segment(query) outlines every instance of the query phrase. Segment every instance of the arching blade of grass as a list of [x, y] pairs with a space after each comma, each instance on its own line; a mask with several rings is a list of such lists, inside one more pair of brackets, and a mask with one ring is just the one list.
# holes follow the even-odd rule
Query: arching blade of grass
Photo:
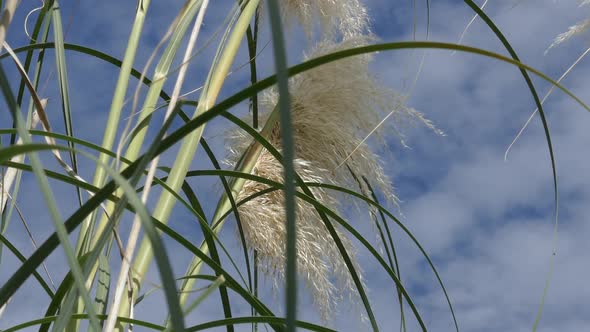
[[[186, 239], [163, 224], [153, 219], [152, 223], [169, 235], [173, 237], [175, 241], [191, 250], [192, 253], [201, 257], [205, 263], [209, 265], [217, 272], [223, 275], [227, 283], [231, 288], [240, 290], [240, 294], [251, 304], [255, 306], [261, 315], [267, 315], [271, 312], [256, 299], [251, 296], [249, 292], [241, 287], [233, 278], [211, 259], [201, 252]], [[7, 157], [21, 153], [32, 151], [54, 150], [55, 149], [67, 150], [68, 148], [61, 146], [56, 146], [37, 144], [28, 144], [28, 145], [12, 147], [4, 150], [0, 150], [0, 162]], [[29, 265], [33, 261], [39, 260], [37, 255], [45, 256], [48, 252], [44, 250], [48, 245], [47, 240], [24, 265]], [[83, 204], [82, 209], [87, 208], [87, 204], [97, 202], [102, 195], [104, 187], [84, 205]], [[120, 177], [113, 173], [110, 174], [118, 184], [127, 186]], [[17, 288], [10, 287], [10, 281], [5, 284], [0, 292], [8, 290], [9, 292]], [[66, 226], [69, 232], [73, 230], [72, 225], [66, 221]], [[92, 251], [87, 258], [91, 263], [93, 259], [92, 255], [97, 251]], [[82, 214], [78, 214], [78, 225], [85, 216]], [[48, 242], [53, 242], [49, 246], [58, 245], [53, 238]], [[78, 211], [87, 215], [91, 211], [87, 209], [83, 211]], [[114, 184], [109, 189], [112, 193], [115, 188], [114, 183], [110, 182]], [[136, 167], [128, 168], [129, 173]], [[140, 164], [137, 161], [134, 165]], [[104, 233], [102, 237], [106, 237]]]
[[[538, 110], [543, 127], [547, 143], [550, 159], [552, 171], [554, 191], [554, 212], [555, 218], [552, 245], [552, 250], [554, 254], [556, 250], [559, 221], [559, 199], [557, 174], [555, 157], [549, 129], [546, 117], [544, 112], [542, 103], [530, 78], [524, 67], [519, 69], [530, 91]], [[507, 50], [513, 59], [520, 62], [520, 60], [513, 48], [501, 31], [489, 17], [471, 0], [463, 0], [488, 26], [492, 30]], [[545, 285], [537, 313], [532, 330], [536, 331], [541, 317], [552, 274], [555, 268], [555, 255], [549, 256], [549, 270], [547, 274]]]
[[[204, 218], [204, 212], [200, 209], [195, 209], [199, 204], [195, 196], [193, 201], [189, 202], [183, 199], [179, 194], [172, 192], [170, 188], [165, 184], [166, 177], [159, 179], [155, 179], [156, 183], [164, 188], [164, 189], [173, 193], [178, 201], [187, 208], [187, 210], [195, 216], [200, 224], [201, 228], [205, 231], [207, 235], [217, 241], [235, 269], [245, 286], [247, 283], [227, 249], [213, 231]], [[49, 170], [44, 170], [48, 177], [62, 182], [68, 184], [82, 188], [82, 189], [96, 194], [100, 189], [78, 179]], [[32, 172], [32, 168], [28, 165], [8, 161], [0, 163], [9, 167], [16, 168], [23, 171]], [[80, 140], [76, 140], [76, 144], [97, 148], [100, 152], [101, 148], [90, 143]], [[183, 191], [188, 198], [191, 195], [192, 189], [188, 193], [185, 189], [191, 189], [186, 181], [183, 185]], [[107, 199], [116, 203], [121, 200], [117, 197], [111, 194]], [[37, 148], [43, 147], [43, 150], [49, 149], [49, 146], [38, 145]], [[125, 207], [132, 212], [136, 211], [129, 205]], [[106, 151], [102, 151], [114, 157], [114, 152]], [[0, 133], [7, 132], [11, 132], [14, 130], [0, 130]], [[161, 170], [169, 173], [169, 169], [162, 167]], [[65, 136], [58, 134], [51, 134], [54, 136]], [[138, 193], [143, 188], [138, 188]], [[45, 131], [40, 134], [48, 134]], [[131, 162], [122, 160], [127, 163]], [[27, 259], [23, 258], [23, 261]]]
[[[155, 179], [156, 183], [161, 186], [166, 190], [175, 195], [176, 199], [186, 207], [188, 211], [195, 215], [201, 226], [206, 232], [210, 236], [219, 242], [219, 240], [215, 235], [204, 218], [204, 213], [197, 199], [189, 185], [185, 182], [183, 185], [183, 190], [188, 197], [193, 197], [193, 200], [189, 203], [170, 189], [164, 182], [168, 177], [160, 179]], [[57, 139], [67, 141], [72, 141], [79, 145], [107, 155], [111, 157], [116, 157], [115, 153], [104, 149], [101, 147], [90, 142], [57, 133], [35, 130], [31, 130], [31, 134], [45, 137], [49, 137], [53, 140]], [[50, 178], [58, 180], [72, 185], [93, 193], [98, 192], [99, 188], [78, 179], [49, 170], [44, 170]], [[12, 161], [6, 161], [0, 163], [10, 168], [31, 172], [32, 170], [30, 166], [20, 163]], [[207, 154], [213, 164], [219, 166], [219, 162], [210, 149], [206, 141], [202, 137], [201, 142], [208, 153]], [[220, 242], [223, 250], [238, 273], [243, 280], [240, 271], [226, 248]], [[11, 134], [17, 131], [14, 129], [0, 129], [0, 135], [5, 134]], [[121, 161], [126, 164], [131, 164], [131, 161], [121, 157]], [[117, 202], [118, 200], [114, 195], [107, 198], [112, 201]], [[188, 117], [179, 111], [184, 121], [189, 121]], [[170, 168], [162, 167], [160, 169], [165, 172], [169, 172]], [[137, 191], [141, 191], [144, 187], [140, 187]]]

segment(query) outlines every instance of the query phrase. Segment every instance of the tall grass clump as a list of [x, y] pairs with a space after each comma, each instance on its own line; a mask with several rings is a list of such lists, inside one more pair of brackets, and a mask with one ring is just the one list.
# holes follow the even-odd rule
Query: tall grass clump
[[[379, 152], [397, 142], [404, 144], [403, 130], [410, 124], [421, 124], [438, 132], [420, 113], [407, 104], [408, 97], [385, 85], [369, 67], [376, 53], [413, 48], [435, 48], [473, 53], [510, 63], [520, 70], [545, 122], [543, 109], [526, 69], [565, 89], [539, 72], [522, 64], [500, 30], [473, 1], [464, 1], [490, 28], [508, 51], [509, 57], [475, 48], [453, 44], [411, 41], [381, 42], [370, 26], [369, 12], [359, 0], [247, 0], [232, 2], [189, 0], [168, 4], [165, 26], [150, 0], [137, 0], [121, 60], [94, 47], [68, 43], [68, 23], [62, 21], [63, 8], [77, 10], [71, 3], [45, 0], [38, 9], [17, 0], [0, 1], [0, 87], [8, 112], [0, 117], [0, 213], [0, 255], [13, 255], [20, 263], [8, 266], [3, 259], [0, 289], [0, 328], [11, 332], [33, 327], [43, 331], [116, 331], [133, 330], [192, 331], [221, 327], [232, 332], [248, 324], [248, 329], [331, 331], [339, 307], [350, 311], [347, 322], [354, 324], [366, 319], [361, 329], [390, 330], [376, 312], [370, 293], [372, 276], [387, 281], [392, 301], [386, 312], [399, 316], [401, 330], [428, 329], [421, 313], [429, 308], [415, 303], [406, 281], [420, 276], [403, 277], [394, 238], [408, 239], [422, 255], [442, 290], [456, 329], [460, 329], [450, 297], [429, 255], [408, 227], [396, 217], [399, 207], [392, 179]], [[71, 82], [72, 51], [81, 57], [110, 64], [117, 79], [109, 89], [113, 95], [96, 95], [96, 102], [108, 101], [107, 118], [104, 125], [77, 110], [72, 101], [82, 88]], [[51, 234], [38, 243], [34, 238], [36, 224], [26, 220], [17, 201], [21, 200], [53, 221]], [[35, 248], [30, 256], [17, 247], [21, 239], [6, 236], [15, 218], [21, 219]], [[319, 317], [315, 323], [301, 320], [303, 304], [297, 302], [297, 283], [304, 284]], [[36, 290], [30, 305], [36, 316], [18, 317], [10, 302], [27, 296], [31, 276]], [[271, 76], [260, 78], [257, 66], [263, 51], [275, 60]], [[306, 36], [305, 50], [289, 42], [298, 30], [281, 28], [300, 24]], [[52, 187], [58, 185], [74, 193], [72, 202], [61, 202], [62, 213]], [[557, 37], [553, 46], [586, 29], [585, 21]], [[81, 139], [90, 133], [77, 134], [76, 125], [92, 123], [98, 138]], [[38, 193], [21, 193], [21, 183], [34, 179]], [[59, 252], [67, 258], [62, 269], [48, 264]], [[146, 27], [157, 28], [161, 38], [149, 48], [146, 39], [153, 39]], [[247, 46], [249, 66], [241, 66], [241, 46]], [[60, 97], [47, 103], [46, 86], [52, 87]], [[211, 187], [204, 177], [219, 179], [224, 191]], [[267, 288], [284, 298], [284, 306], [269, 298]], [[227, 127], [207, 126], [212, 121], [224, 117]], [[247, 101], [252, 112], [245, 116], [241, 106]], [[273, 50], [261, 46], [264, 39], [271, 39]], [[157, 272], [159, 284], [155, 286], [150, 268]], [[157, 316], [148, 311], [149, 305], [158, 306]], [[228, 9], [220, 19], [217, 6]], [[14, 327], [1, 322], [9, 315]], [[44, 203], [31, 201], [39, 193]], [[24, 22], [26, 40], [19, 32]], [[362, 271], [370, 265], [371, 277]], [[54, 285], [52, 274], [61, 276]]]

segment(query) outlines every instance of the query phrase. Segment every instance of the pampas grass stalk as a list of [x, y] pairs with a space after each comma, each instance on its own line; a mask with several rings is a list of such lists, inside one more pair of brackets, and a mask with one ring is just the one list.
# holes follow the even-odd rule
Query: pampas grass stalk
[[[213, 67], [194, 114], [194, 118], [206, 111], [214, 104], [232, 63], [236, 55], [240, 42], [245, 34], [250, 21], [254, 15], [258, 6], [258, 0], [250, 0], [243, 9], [236, 23], [218, 63]], [[203, 126], [193, 132], [183, 140], [174, 165], [169, 174], [166, 184], [174, 191], [178, 191], [182, 185], [190, 164], [195, 153], [204, 128]], [[149, 241], [145, 239], [142, 242], [133, 265], [134, 278], [137, 282], [134, 287], [140, 285], [152, 259], [153, 255]], [[153, 212], [153, 217], [166, 224], [176, 200], [176, 199], [169, 191], [163, 191]], [[119, 313], [125, 315], [129, 309], [127, 301], [123, 301]], [[134, 296], [138, 295], [134, 291]]]
[[[141, 34], [142, 33], [146, 15], [150, 5], [150, 0], [143, 0], [141, 6], [137, 6], [137, 8], [134, 20], [127, 44], [121, 67], [114, 90], [107, 122], [105, 129], [101, 146], [106, 150], [110, 150], [113, 146], [116, 136], [127, 89], [131, 76], [131, 72], [137, 51]], [[77, 243], [76, 252], [81, 255], [87, 252], [90, 247], [91, 238], [90, 233], [94, 233], [91, 223], [97, 216], [93, 213], [87, 218], [81, 226]], [[106, 176], [105, 170], [97, 166], [92, 184], [99, 187], [104, 183]], [[110, 158], [107, 154], [99, 153], [99, 162], [107, 164]]]
[[[136, 214], [127, 242], [127, 246], [115, 289], [115, 293], [107, 322], [104, 327], [104, 331], [110, 331], [114, 328], [121, 300], [127, 281], [130, 285], [132, 281], [128, 278], [130, 265], [135, 249], [141, 226], [140, 217]], [[207, 9], [209, 1], [203, 0], [198, 14], [184, 55], [183, 62], [179, 72], [171, 98], [165, 116], [164, 122], [168, 120], [176, 106], [186, 74], [191, 56], [197, 40], [202, 23], [204, 15]], [[151, 162], [142, 196], [142, 202], [146, 204], [155, 172], [159, 162], [159, 155]]]

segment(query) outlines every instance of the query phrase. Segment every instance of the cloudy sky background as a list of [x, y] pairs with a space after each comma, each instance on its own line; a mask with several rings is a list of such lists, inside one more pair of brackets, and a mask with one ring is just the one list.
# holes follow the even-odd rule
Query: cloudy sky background
[[[422, 112], [447, 134], [443, 138], [422, 127], [405, 127], [409, 149], [392, 139], [388, 147], [374, 147], [383, 151], [384, 165], [393, 180], [401, 201], [402, 219], [434, 260], [453, 302], [462, 331], [531, 331], [549, 270], [553, 235], [553, 187], [548, 152], [541, 123], [536, 117], [504, 161], [504, 151], [536, 106], [517, 67], [479, 56], [428, 49], [416, 87], [410, 91], [423, 51], [380, 52], [371, 67], [384, 85], [410, 95], [408, 104]], [[560, 191], [560, 219], [555, 265], [539, 331], [584, 331], [590, 324], [587, 309], [590, 298], [590, 289], [584, 280], [590, 269], [587, 257], [590, 233], [587, 218], [590, 200], [587, 147], [590, 119], [584, 110], [558, 91], [545, 104], [555, 150]], [[556, 78], [586, 49], [588, 40], [584, 35], [543, 54], [555, 36], [589, 15], [590, 7], [579, 8], [574, 0], [556, 2], [548, 0], [522, 1], [492, 1], [485, 11], [503, 31], [523, 62]], [[92, 47], [122, 59], [135, 8], [135, 2], [62, 2], [64, 22], [70, 25], [66, 41]], [[99, 143], [118, 71], [113, 66], [79, 54], [67, 52], [76, 135]], [[452, 319], [440, 288], [416, 247], [395, 228], [402, 276], [428, 327], [434, 331], [453, 330]], [[412, 1], [365, 0], [375, 33], [384, 41], [412, 40]], [[377, 318], [383, 331], [396, 330], [399, 322], [395, 291], [385, 274], [363, 250], [359, 251]], [[436, 1], [431, 3], [431, 40], [456, 42], [473, 14], [461, 1]], [[135, 68], [142, 68], [183, 1], [152, 2]], [[42, 316], [47, 298], [32, 279], [21, 288], [0, 320], [0, 328]], [[53, 231], [33, 177], [26, 173], [18, 202], [39, 244]], [[467, 32], [463, 43], [506, 54], [495, 35], [478, 19]], [[218, 1], [212, 3], [206, 17], [199, 45], [214, 34], [234, 2]], [[215, 48], [208, 47], [194, 60], [183, 92], [200, 87]], [[583, 61], [563, 84], [578, 96], [588, 101], [589, 67]], [[56, 79], [53, 71], [40, 95], [50, 98], [48, 110], [56, 130], [62, 130]], [[161, 295], [157, 292], [138, 307], [137, 317], [160, 323], [165, 316]], [[170, 225], [195, 241], [200, 241], [199, 230], [190, 215], [177, 206]], [[26, 43], [23, 25], [24, 15], [39, 3], [22, 2], [8, 36], [13, 48]], [[296, 25], [288, 32], [289, 62], [299, 63], [303, 50], [310, 45]], [[19, 221], [13, 217], [5, 235], [26, 255], [34, 251]], [[189, 324], [223, 317], [216, 295], [190, 316]], [[75, 194], [71, 187], [52, 183], [64, 218], [74, 211]], [[247, 66], [230, 76], [220, 98], [245, 87], [249, 79]], [[343, 306], [332, 326], [343, 331], [360, 330], [350, 308]], [[204, 134], [222, 152], [224, 120], [214, 120]], [[67, 268], [59, 250], [47, 261], [53, 278], [59, 283]], [[168, 240], [167, 247], [174, 255], [175, 274], [180, 275], [191, 258]], [[17, 261], [5, 251], [1, 261], [0, 282], [5, 281], [17, 267]], [[266, 48], [259, 57], [260, 78], [273, 72], [271, 47]], [[425, 3], [417, 2], [417, 40], [425, 39]], [[301, 318], [318, 322], [307, 295], [302, 291]], [[239, 253], [233, 226], [225, 228], [221, 238], [234, 253]], [[197, 191], [221, 190], [213, 178], [194, 181]], [[265, 296], [277, 314], [282, 312], [283, 299], [267, 290]], [[374, 237], [364, 216], [354, 216], [359, 229], [369, 238]], [[87, 179], [92, 179], [93, 163], [82, 159], [81, 174]], [[541, 96], [550, 88], [548, 82], [532, 77]], [[263, 22], [259, 48], [269, 41], [267, 22]], [[242, 48], [236, 60], [236, 67], [246, 62], [248, 53]], [[1, 128], [11, 126], [7, 112], [0, 112]], [[249, 315], [249, 309], [236, 303], [234, 315]], [[200, 151], [193, 167], [209, 167]], [[156, 271], [150, 271], [149, 280], [159, 283]], [[7, 59], [2, 63], [9, 73], [15, 73]], [[130, 223], [123, 223], [121, 231], [125, 239]], [[240, 105], [235, 112], [243, 114], [246, 105]], [[46, 167], [58, 167], [48, 157]], [[173, 161], [173, 150], [163, 160]], [[410, 322], [410, 331], [418, 328]]]

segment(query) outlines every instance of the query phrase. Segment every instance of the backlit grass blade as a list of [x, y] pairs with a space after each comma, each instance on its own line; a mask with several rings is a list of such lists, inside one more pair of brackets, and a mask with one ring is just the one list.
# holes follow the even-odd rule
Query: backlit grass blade
[[[142, 33], [146, 15], [150, 4], [150, 0], [138, 0], [134, 21], [132, 27], [127, 44], [123, 60], [120, 65], [121, 69], [118, 76], [114, 91], [107, 122], [103, 136], [102, 147], [109, 151], [112, 148], [114, 143], [128, 86], [133, 65], [139, 44], [139, 40]], [[79, 233], [76, 250], [79, 255], [90, 250], [90, 241], [93, 230], [93, 225], [91, 224], [94, 220], [95, 215], [93, 214], [84, 222]], [[101, 168], [97, 168], [93, 180], [94, 185], [99, 186], [104, 183], [105, 173]], [[103, 163], [108, 163], [108, 156], [101, 154], [98, 159]]]

